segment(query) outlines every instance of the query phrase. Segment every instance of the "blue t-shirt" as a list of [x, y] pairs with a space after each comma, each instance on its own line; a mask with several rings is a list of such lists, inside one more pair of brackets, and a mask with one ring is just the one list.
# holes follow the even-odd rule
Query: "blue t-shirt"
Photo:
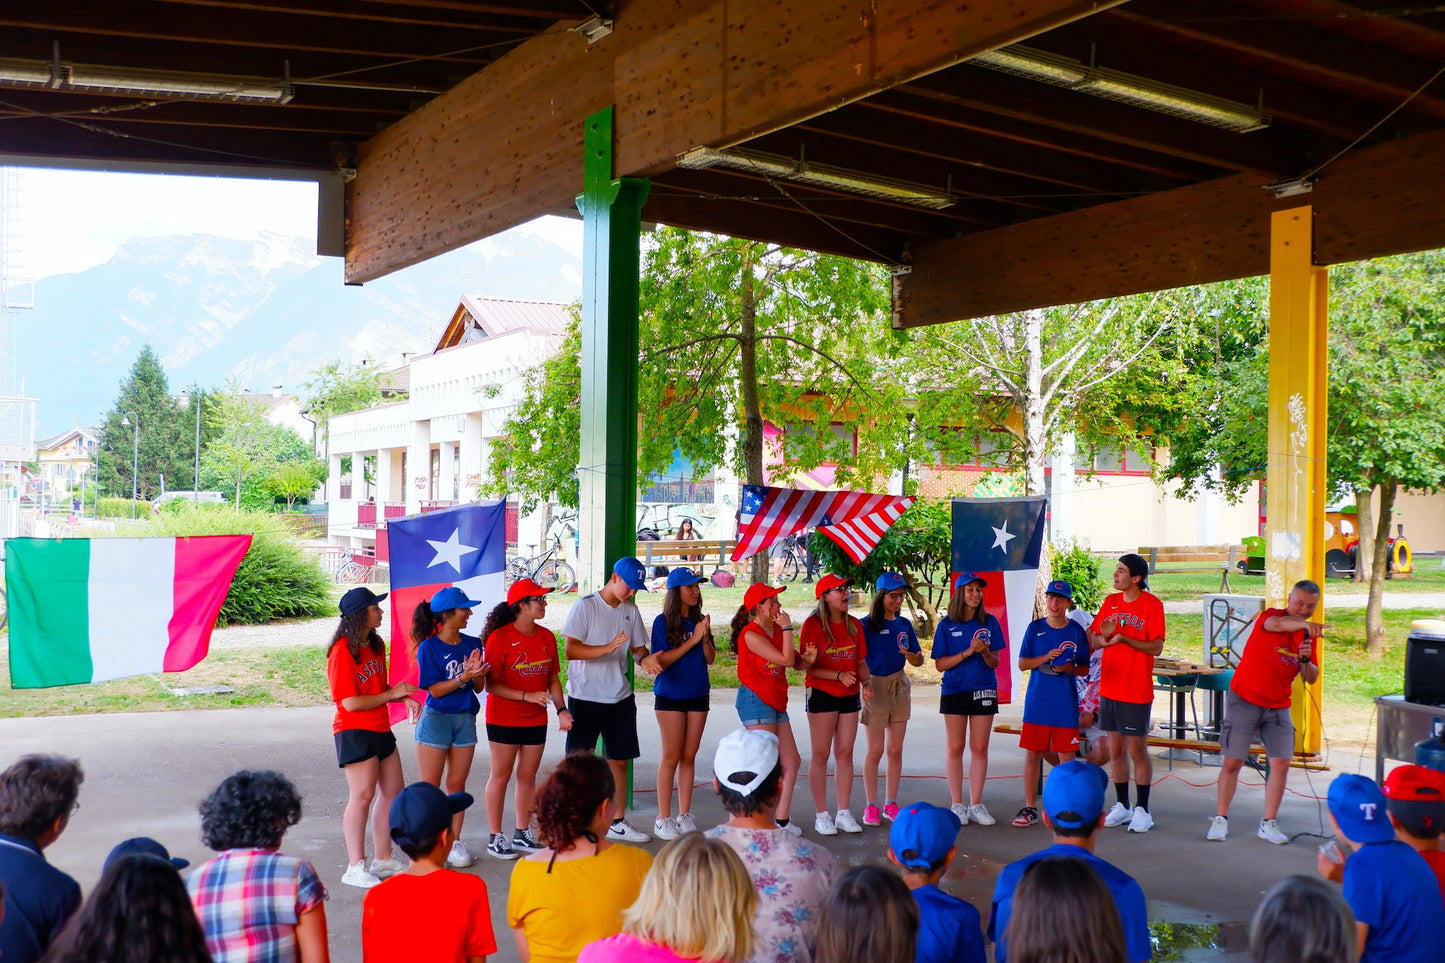
[[[960, 624], [946, 617], [941, 620], [935, 632], [931, 656], [936, 660], [942, 657], [959, 654], [969, 649], [975, 637], [982, 637], [987, 641], [989, 650], [998, 651], [1005, 647], [1006, 640], [1002, 629], [994, 615], [987, 615], [985, 625], [972, 620]], [[987, 666], [981, 655], [971, 655], [943, 674], [942, 691], [945, 695], [977, 690], [996, 689], [998, 684], [995, 670]]]
[[985, 946], [981, 928], [981, 915], [971, 904], [945, 893], [936, 886], [930, 884], [912, 890], [920, 912], [920, 926], [915, 947], [915, 963], [986, 963]]
[[1439, 930], [1442, 907], [1440, 886], [1427, 862], [1407, 844], [1397, 840], [1363, 845], [1345, 861], [1342, 893], [1359, 923], [1368, 925], [1369, 929], [1361, 958], [1362, 963], [1429, 963], [1440, 959]]
[[0, 958], [6, 962], [33, 963], [40, 958], [70, 917], [81, 906], [81, 889], [74, 879], [48, 863], [39, 848], [32, 841], [0, 833], [0, 882], [4, 887], [3, 921], [0, 925]]
[[1112, 894], [1120, 916], [1131, 963], [1144, 963], [1152, 958], [1152, 946], [1148, 927], [1146, 902], [1142, 889], [1136, 881], [1123, 871], [1079, 846], [1058, 843], [1005, 866], [996, 882], [987, 934], [995, 943], [995, 963], [1006, 963], [1006, 932], [1014, 893], [1028, 866], [1042, 859], [1052, 857], [1070, 857], [1083, 859], [1099, 874]]
[[[710, 687], [703, 643], [691, 649], [661, 672], [654, 680], [654, 695], [675, 700], [692, 699], [708, 696]], [[666, 621], [664, 615], [658, 615], [653, 622], [650, 645], [651, 652], [658, 653], [668, 650]], [[683, 618], [683, 640], [689, 637], [696, 628], [697, 620], [690, 618]]]
[[[434, 635], [421, 643], [416, 654], [419, 671], [419, 686], [426, 689], [435, 684], [460, 677], [464, 669], [464, 662], [472, 652], [481, 650], [479, 638], [463, 634], [458, 644], [450, 645]], [[435, 711], [447, 713], [477, 713], [481, 704], [472, 686], [464, 684], [460, 689], [439, 697], [428, 694], [425, 705]]]
[[[1077, 729], [1079, 717], [1078, 701], [1073, 675], [1056, 675], [1043, 672], [1041, 666], [1029, 673], [1023, 716], [1024, 723]], [[1063, 628], [1052, 628], [1045, 617], [1029, 623], [1018, 651], [1019, 659], [1040, 657], [1058, 647], [1064, 650], [1052, 663], [1056, 666], [1078, 666], [1087, 668], [1090, 660], [1090, 645], [1084, 630], [1076, 621], [1068, 620]]]
[[875, 625], [870, 616], [860, 620], [865, 632], [867, 645], [866, 662], [870, 675], [878, 677], [892, 675], [904, 669], [906, 660], [899, 648], [906, 647], [909, 652], [921, 653], [921, 647], [913, 625], [908, 618], [900, 616], [892, 619], [886, 619]]

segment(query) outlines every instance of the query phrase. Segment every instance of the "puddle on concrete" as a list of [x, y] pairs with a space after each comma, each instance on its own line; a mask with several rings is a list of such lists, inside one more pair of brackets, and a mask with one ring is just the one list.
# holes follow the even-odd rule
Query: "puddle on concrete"
[[1210, 923], [1187, 923], [1163, 921], [1149, 922], [1154, 961], [1177, 961], [1181, 963], [1199, 963], [1237, 959], [1248, 949], [1247, 924], [1242, 922]]

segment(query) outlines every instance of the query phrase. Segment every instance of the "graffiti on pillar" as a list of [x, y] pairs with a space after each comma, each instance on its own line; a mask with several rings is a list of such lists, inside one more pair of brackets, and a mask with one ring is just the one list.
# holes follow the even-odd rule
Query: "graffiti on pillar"
[[1301, 393], [1296, 392], [1290, 396], [1287, 406], [1290, 428], [1289, 437], [1290, 453], [1294, 462], [1296, 475], [1304, 475], [1304, 466], [1302, 461], [1308, 441], [1308, 428], [1306, 418], [1306, 405]]
[[427, 476], [416, 476], [414, 480], [414, 488], [419, 491], [424, 491], [428, 489], [429, 485], [429, 480]]
[[467, 487], [476, 488], [480, 488], [482, 485], [482, 477], [481, 473], [471, 473], [466, 476], [465, 483]]

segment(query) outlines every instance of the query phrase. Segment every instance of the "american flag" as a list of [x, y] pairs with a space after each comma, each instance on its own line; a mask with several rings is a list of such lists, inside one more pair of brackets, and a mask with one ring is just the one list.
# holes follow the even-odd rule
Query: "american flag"
[[814, 526], [838, 544], [855, 563], [861, 563], [896, 520], [914, 502], [914, 498], [853, 491], [817, 491], [744, 485], [740, 511], [738, 540], [731, 557], [735, 560], [745, 559], [767, 548], [779, 539]]

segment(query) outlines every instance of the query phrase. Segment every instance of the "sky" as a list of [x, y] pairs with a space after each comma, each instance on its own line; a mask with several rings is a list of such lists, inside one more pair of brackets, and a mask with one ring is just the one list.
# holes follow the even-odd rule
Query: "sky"
[[[133, 238], [202, 233], [237, 239], [252, 239], [265, 232], [312, 238], [316, 236], [316, 185], [286, 181], [21, 168], [18, 232], [9, 276], [33, 280], [80, 271], [107, 262], [118, 246]], [[581, 221], [546, 216], [513, 230], [541, 235], [580, 257], [582, 240]]]

